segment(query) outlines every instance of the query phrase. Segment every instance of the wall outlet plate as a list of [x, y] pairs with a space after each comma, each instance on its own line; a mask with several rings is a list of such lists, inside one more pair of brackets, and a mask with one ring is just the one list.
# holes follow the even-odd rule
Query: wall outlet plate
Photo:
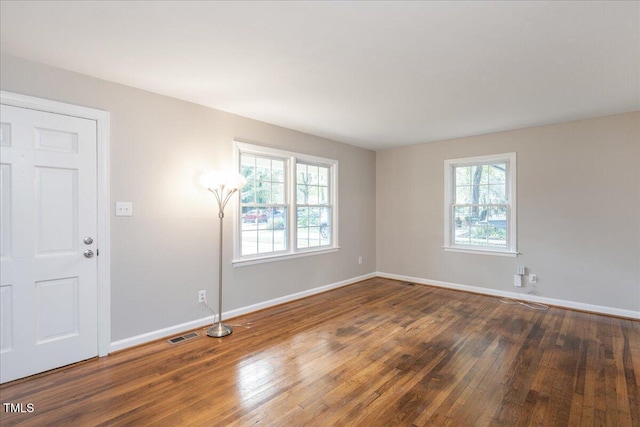
[[133, 215], [133, 209], [132, 202], [116, 202], [115, 215], [116, 216], [129, 216], [129, 217]]
[[203, 303], [206, 302], [206, 290], [200, 290], [198, 293], [198, 301], [199, 303]]
[[522, 276], [517, 274], [515, 275], [514, 276], [514, 286], [517, 287], [522, 287]]

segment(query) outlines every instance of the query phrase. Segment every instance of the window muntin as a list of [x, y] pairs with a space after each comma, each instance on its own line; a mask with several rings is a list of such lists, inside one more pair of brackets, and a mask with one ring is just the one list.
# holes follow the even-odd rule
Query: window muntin
[[337, 249], [337, 229], [335, 219], [337, 215], [337, 161], [333, 160], [241, 143], [236, 143], [238, 164], [241, 174], [247, 178], [247, 183], [240, 193], [240, 212], [236, 234], [236, 254], [234, 262], [242, 264], [245, 260], [249, 263], [275, 258], [292, 256]]
[[510, 253], [516, 253], [515, 238], [515, 173], [515, 152], [501, 155], [449, 160], [445, 162], [445, 209], [447, 210], [445, 218], [445, 249], [460, 249]]

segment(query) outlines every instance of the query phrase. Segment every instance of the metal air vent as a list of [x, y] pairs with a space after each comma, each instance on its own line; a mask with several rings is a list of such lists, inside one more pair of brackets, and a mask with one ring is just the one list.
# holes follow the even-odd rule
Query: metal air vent
[[200, 335], [196, 332], [192, 332], [181, 336], [174, 337], [167, 340], [170, 344], [176, 344], [196, 337]]

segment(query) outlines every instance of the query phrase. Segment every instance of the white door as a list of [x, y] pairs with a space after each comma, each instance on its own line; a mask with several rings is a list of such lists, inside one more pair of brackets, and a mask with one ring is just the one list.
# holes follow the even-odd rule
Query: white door
[[2, 105], [0, 110], [1, 136], [0, 143], [1, 187], [0, 230], [0, 383], [9, 381], [97, 356], [97, 279], [96, 242], [97, 218], [96, 121]]

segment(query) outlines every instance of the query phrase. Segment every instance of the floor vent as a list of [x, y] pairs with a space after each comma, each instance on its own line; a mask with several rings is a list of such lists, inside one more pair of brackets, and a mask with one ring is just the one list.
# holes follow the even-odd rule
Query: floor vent
[[167, 341], [171, 344], [176, 344], [196, 337], [200, 335], [196, 332], [192, 332], [187, 334], [169, 339]]

